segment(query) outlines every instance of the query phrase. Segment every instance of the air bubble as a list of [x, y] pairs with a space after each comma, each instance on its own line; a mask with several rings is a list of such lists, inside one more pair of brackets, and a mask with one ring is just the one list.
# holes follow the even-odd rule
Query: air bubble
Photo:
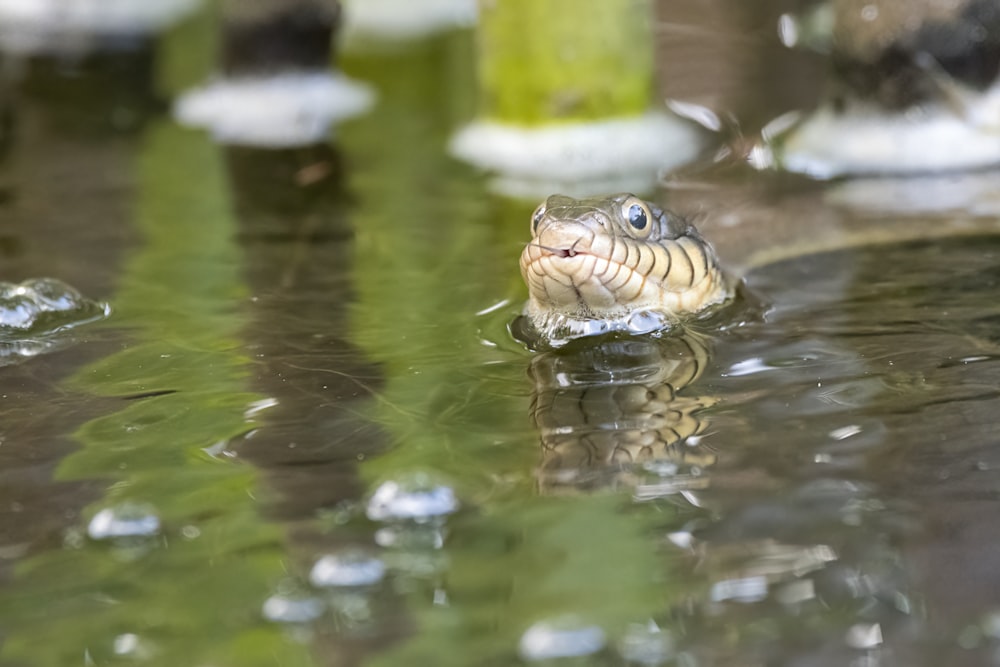
[[519, 643], [519, 651], [522, 658], [528, 661], [539, 661], [586, 656], [596, 653], [605, 647], [606, 639], [604, 631], [599, 627], [587, 624], [575, 617], [570, 616], [538, 622], [527, 629], [522, 636]]
[[0, 365], [12, 363], [58, 348], [68, 342], [57, 334], [67, 329], [105, 317], [110, 313], [109, 305], [85, 299], [78, 291], [62, 282], [51, 278], [38, 278], [25, 281], [19, 284], [0, 282]]
[[317, 619], [322, 615], [325, 609], [323, 602], [315, 597], [299, 592], [290, 592], [286, 593], [278, 593], [270, 597], [263, 603], [261, 613], [267, 620], [279, 623], [307, 623]]
[[37, 278], [27, 280], [19, 284], [0, 282], [0, 334], [5, 330], [22, 331], [37, 329], [50, 332], [92, 320], [107, 314], [107, 305], [86, 299], [74, 288], [60, 281], [50, 278]]
[[150, 537], [159, 533], [160, 527], [160, 521], [153, 506], [146, 503], [127, 501], [102, 510], [95, 514], [88, 525], [87, 533], [91, 539], [100, 540], [145, 537]]
[[325, 555], [316, 561], [309, 575], [310, 582], [317, 587], [348, 587], [369, 586], [377, 583], [384, 578], [386, 568], [382, 561], [358, 550], [352, 550], [334, 554]]
[[862, 623], [850, 627], [845, 636], [845, 641], [848, 646], [857, 649], [872, 649], [882, 644], [883, 638], [880, 624], [876, 623], [868, 624]]
[[398, 480], [390, 480], [379, 486], [371, 497], [367, 506], [367, 517], [375, 521], [405, 521], [426, 522], [456, 512], [460, 505], [451, 487], [438, 483], [427, 474], [417, 473]]

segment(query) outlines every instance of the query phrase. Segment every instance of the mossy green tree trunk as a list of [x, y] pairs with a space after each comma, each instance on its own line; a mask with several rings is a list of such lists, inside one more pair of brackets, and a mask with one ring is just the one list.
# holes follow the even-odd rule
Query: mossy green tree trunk
[[482, 112], [485, 117], [509, 124], [533, 125], [556, 121], [583, 121], [642, 114], [650, 107], [654, 95], [653, 16], [651, 0], [482, 0], [479, 39], [479, 65], [482, 94]]

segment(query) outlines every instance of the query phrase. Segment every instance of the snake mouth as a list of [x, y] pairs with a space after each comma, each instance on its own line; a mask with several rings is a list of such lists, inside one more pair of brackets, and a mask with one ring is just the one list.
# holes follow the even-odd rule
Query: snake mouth
[[581, 255], [585, 255], [592, 254], [585, 250], [581, 250], [576, 247], [583, 238], [575, 240], [569, 247], [556, 247], [545, 245], [538, 243], [531, 243], [530, 245], [541, 249], [541, 257], [548, 257], [571, 258]]

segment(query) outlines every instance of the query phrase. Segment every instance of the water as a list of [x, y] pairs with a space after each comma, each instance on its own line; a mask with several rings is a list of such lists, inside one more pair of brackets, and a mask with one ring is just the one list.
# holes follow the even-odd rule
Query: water
[[[112, 309], [108, 318], [61, 331], [60, 345], [4, 368], [0, 380], [0, 624], [2, 665], [133, 664], [166, 665], [503, 665], [520, 663], [610, 665], [994, 665], [1000, 648], [996, 525], [1000, 463], [996, 442], [1000, 245], [986, 196], [937, 208], [908, 193], [901, 211], [890, 183], [817, 185], [726, 166], [678, 174], [664, 195], [680, 209], [704, 216], [701, 227], [747, 281], [747, 302], [729, 313], [661, 339], [609, 339], [536, 355], [506, 331], [525, 297], [516, 265], [534, 204], [490, 196], [481, 177], [445, 155], [446, 140], [475, 109], [468, 33], [343, 56], [346, 73], [375, 87], [379, 100], [370, 115], [344, 125], [327, 145], [279, 152], [221, 147], [172, 123], [157, 99], [200, 81], [211, 52], [211, 25], [204, 19], [175, 29], [154, 47], [78, 62], [30, 61], [7, 102], [17, 120], [0, 162], [0, 254], [8, 282], [52, 275]], [[730, 109], [752, 128], [793, 103], [814, 64], [766, 46], [774, 25], [767, 15], [731, 10], [723, 23], [680, 5], [674, 22], [664, 23], [665, 73], [673, 93]], [[935, 191], [964, 192], [954, 178]], [[707, 42], [727, 44], [707, 59]]]

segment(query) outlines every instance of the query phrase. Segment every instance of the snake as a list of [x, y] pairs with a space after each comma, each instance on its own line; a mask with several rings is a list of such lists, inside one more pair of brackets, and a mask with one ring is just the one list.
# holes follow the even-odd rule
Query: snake
[[[519, 265], [530, 295], [524, 314], [536, 331], [551, 344], [534, 356], [529, 370], [534, 386], [531, 414], [541, 437], [542, 459], [536, 474], [543, 493], [625, 484], [644, 494], [635, 466], [654, 464], [688, 467], [712, 465], [713, 455], [690, 446], [706, 428], [699, 412], [715, 402], [711, 397], [685, 396], [677, 393], [697, 379], [709, 362], [711, 350], [708, 338], [676, 324], [734, 299], [736, 283], [721, 267], [715, 251], [688, 220], [629, 193], [582, 200], [555, 194], [538, 206], [531, 218], [531, 238], [522, 253]], [[641, 336], [660, 328], [672, 328], [672, 336]], [[596, 338], [587, 334], [622, 333]]]
[[733, 299], [736, 283], [722, 268], [712, 247], [688, 220], [627, 192], [606, 197], [581, 199], [553, 194], [537, 207], [531, 218], [531, 240], [525, 245], [520, 258], [520, 269], [530, 295], [523, 313], [542, 336], [558, 343], [581, 335], [615, 331], [646, 333], [660, 329]]

